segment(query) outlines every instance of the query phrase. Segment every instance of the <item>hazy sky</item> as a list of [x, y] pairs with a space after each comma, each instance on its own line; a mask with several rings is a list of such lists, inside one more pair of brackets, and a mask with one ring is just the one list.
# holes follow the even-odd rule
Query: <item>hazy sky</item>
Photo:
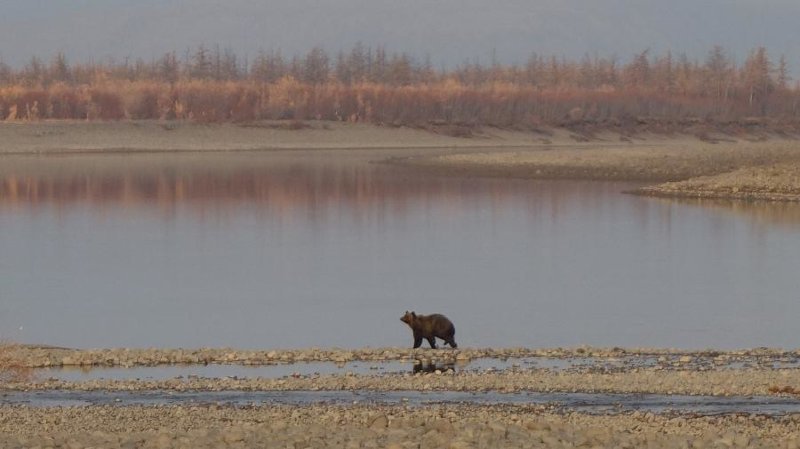
[[701, 59], [714, 44], [724, 45], [740, 62], [753, 47], [766, 46], [774, 57], [785, 53], [795, 73], [800, 65], [800, 0], [330, 0], [63, 0], [0, 0], [0, 59], [17, 67], [36, 54], [48, 61], [56, 51], [64, 51], [71, 61], [113, 57], [153, 58], [174, 50], [180, 53], [199, 44], [232, 48], [241, 56], [252, 56], [262, 49], [280, 49], [286, 54], [301, 53], [318, 44], [332, 53], [360, 42], [369, 45], [384, 45], [391, 51], [406, 51], [419, 58], [429, 55], [436, 65], [453, 65], [475, 57], [487, 63], [493, 53], [501, 63], [523, 62], [532, 51], [578, 58], [587, 53], [628, 59], [632, 54], [648, 48], [657, 54], [667, 49]]

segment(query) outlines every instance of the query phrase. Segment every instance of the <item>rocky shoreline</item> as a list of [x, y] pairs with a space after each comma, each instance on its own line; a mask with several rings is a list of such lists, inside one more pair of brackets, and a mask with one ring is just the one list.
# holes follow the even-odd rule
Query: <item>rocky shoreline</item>
[[636, 189], [631, 193], [653, 196], [699, 198], [732, 199], [758, 201], [800, 201], [800, 164], [794, 163], [783, 163], [752, 167], [748, 167], [712, 176], [704, 176], [677, 182], [672, 182]]
[[[626, 411], [597, 415], [544, 404], [429, 403], [424, 406], [370, 403], [253, 404], [249, 405], [186, 403], [175, 405], [124, 405], [124, 401], [118, 405], [50, 406], [0, 405], [0, 447], [48, 447], [169, 448], [190, 447], [403, 448], [554, 447], [654, 447], [675, 448], [702, 447], [800, 447], [800, 415], [765, 416], [733, 413], [705, 416], [690, 413]], [[164, 380], [108, 379], [73, 381], [34, 378], [0, 385], [0, 395], [47, 390], [149, 392], [300, 391], [432, 391], [520, 393], [529, 392], [628, 393], [640, 394], [796, 397], [800, 383], [800, 351], [762, 348], [734, 351], [633, 348], [463, 348], [455, 350], [388, 348], [267, 350], [251, 351], [226, 348], [178, 349], [102, 349], [84, 350], [16, 345], [8, 353], [29, 367], [137, 367], [178, 363], [273, 364], [298, 364], [323, 361], [338, 363], [400, 361], [427, 363], [456, 363], [455, 369], [443, 368], [432, 372], [311, 374], [293, 374], [275, 378], [182, 376]], [[506, 369], [462, 370], [461, 365], [480, 358], [505, 360]], [[562, 369], [529, 367], [522, 360], [559, 359], [567, 362]]]
[[37, 408], [0, 405], [0, 447], [99, 447], [112, 448], [145, 447], [149, 448], [206, 447], [322, 448], [327, 447], [363, 448], [422, 448], [537, 447], [560, 448], [585, 447], [650, 447], [677, 448], [700, 447], [769, 447], [796, 448], [800, 442], [800, 417], [721, 416], [699, 417], [674, 416], [635, 412], [623, 415], [599, 416], [572, 412], [564, 414], [548, 412], [544, 406], [504, 406], [436, 405], [424, 408], [373, 405], [335, 406], [321, 404], [306, 407], [278, 406], [235, 407], [214, 405], [131, 407], [106, 406]]
[[675, 362], [672, 358], [678, 357], [685, 361], [709, 359], [710, 363], [788, 361], [800, 358], [800, 350], [761, 348], [724, 351], [710, 349], [706, 350], [686, 350], [670, 348], [607, 348], [586, 346], [573, 348], [468, 348], [432, 350], [426, 348], [414, 349], [390, 347], [384, 348], [359, 348], [353, 349], [331, 348], [248, 350], [229, 348], [119, 348], [77, 349], [31, 345], [6, 345], [5, 352], [19, 364], [29, 368], [68, 366], [115, 366], [128, 367], [173, 364], [223, 363], [249, 365], [312, 362], [324, 362], [345, 363], [356, 361], [416, 361], [447, 363], [465, 362], [483, 358], [506, 360], [511, 359], [541, 357], [563, 359], [579, 358], [665, 357], [664, 362]]
[[[800, 385], [800, 354], [796, 351], [763, 348], [735, 351], [683, 351], [674, 349], [574, 348], [535, 349], [529, 348], [434, 350], [415, 350], [395, 348], [271, 350], [267, 351], [245, 351], [230, 349], [111, 349], [77, 350], [41, 347], [16, 346], [12, 352], [18, 364], [33, 368], [78, 366], [83, 368], [116, 366], [123, 367], [206, 363], [243, 365], [298, 364], [310, 362], [335, 362], [343, 367], [343, 372], [334, 374], [298, 373], [273, 378], [236, 376], [215, 378], [192, 375], [163, 379], [96, 379], [72, 381], [49, 377], [43, 378], [19, 379], [0, 385], [3, 390], [101, 390], [124, 391], [166, 390], [181, 391], [282, 391], [295, 390], [450, 391], [636, 393], [732, 396], [790, 394]], [[429, 370], [362, 374], [347, 370], [346, 364], [354, 361], [376, 362], [399, 361], [427, 366]], [[478, 359], [506, 360], [507, 369], [469, 369], [469, 361]], [[565, 360], [564, 366], [558, 369], [537, 367], [536, 360]], [[513, 361], [533, 361], [531, 366]]]

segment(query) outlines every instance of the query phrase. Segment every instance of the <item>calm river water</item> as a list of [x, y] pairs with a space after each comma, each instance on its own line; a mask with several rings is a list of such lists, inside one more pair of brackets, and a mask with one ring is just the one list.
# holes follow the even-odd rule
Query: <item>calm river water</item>
[[198, 155], [121, 155], [7, 159], [0, 175], [0, 339], [74, 347], [150, 346], [171, 347], [228, 346], [252, 348], [411, 346], [411, 333], [399, 319], [405, 310], [445, 313], [455, 322], [460, 346], [554, 346], [573, 345], [742, 348], [759, 346], [800, 347], [800, 207], [791, 204], [703, 203], [637, 197], [619, 193], [632, 186], [618, 183], [455, 178], [419, 174], [409, 169], [367, 162], [367, 157], [307, 152]]

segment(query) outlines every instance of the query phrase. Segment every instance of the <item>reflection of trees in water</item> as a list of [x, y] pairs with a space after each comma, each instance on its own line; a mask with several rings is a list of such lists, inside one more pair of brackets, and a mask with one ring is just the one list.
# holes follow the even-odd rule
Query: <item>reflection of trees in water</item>
[[538, 197], [527, 195], [531, 190], [530, 184], [497, 180], [477, 180], [448, 177], [419, 176], [412, 173], [367, 165], [332, 167], [299, 164], [277, 167], [246, 167], [219, 169], [180, 169], [176, 167], [103, 173], [13, 174], [0, 178], [0, 205], [18, 205], [33, 206], [53, 204], [67, 206], [80, 203], [100, 207], [150, 206], [169, 207], [182, 203], [201, 210], [225, 207], [245, 203], [258, 205], [270, 213], [295, 212], [319, 212], [329, 208], [346, 208], [356, 212], [391, 210], [401, 213], [412, 205], [443, 208], [445, 212], [461, 212], [474, 207], [474, 201], [486, 201], [493, 208], [509, 207], [510, 202], [536, 202]]

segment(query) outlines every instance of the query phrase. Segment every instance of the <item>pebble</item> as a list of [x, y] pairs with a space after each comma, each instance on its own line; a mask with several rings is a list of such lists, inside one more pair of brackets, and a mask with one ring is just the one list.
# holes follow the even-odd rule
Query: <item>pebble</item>
[[374, 430], [377, 429], [384, 429], [389, 426], [388, 425], [388, 419], [386, 415], [379, 415], [372, 420], [369, 425], [369, 428]]

